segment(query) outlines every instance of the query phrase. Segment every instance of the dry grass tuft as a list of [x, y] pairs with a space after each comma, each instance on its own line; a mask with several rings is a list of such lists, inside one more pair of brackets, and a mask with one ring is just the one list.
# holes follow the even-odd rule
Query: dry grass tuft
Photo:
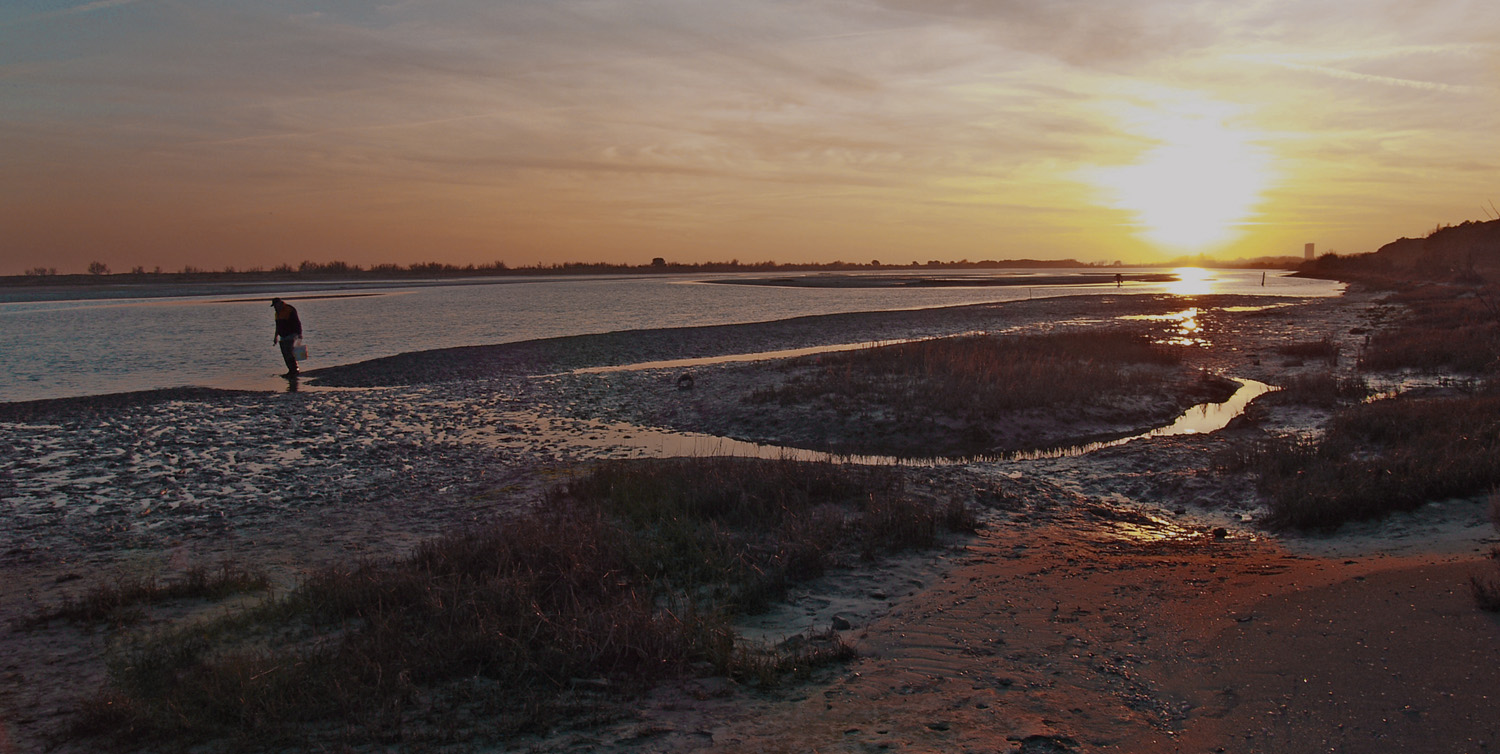
[[828, 396], [901, 407], [920, 414], [940, 413], [967, 418], [993, 417], [1013, 410], [1092, 401], [1149, 378], [1126, 367], [1141, 364], [1175, 366], [1182, 362], [1180, 349], [1153, 343], [1148, 336], [1130, 331], [1112, 330], [1016, 337], [976, 336], [939, 339], [865, 349], [816, 357], [820, 370], [813, 379], [760, 392], [753, 400], [791, 404]]
[[144, 615], [144, 608], [167, 601], [193, 599], [219, 600], [233, 594], [262, 591], [270, 587], [269, 579], [264, 573], [225, 561], [216, 568], [196, 567], [189, 570], [179, 579], [163, 582], [155, 576], [120, 574], [107, 583], [96, 586], [80, 596], [67, 598], [59, 605], [41, 610], [24, 623], [22, 627], [35, 627], [53, 620], [62, 620], [87, 623], [102, 622], [121, 624], [139, 621]]
[[1372, 335], [1358, 362], [1361, 369], [1376, 371], [1412, 369], [1434, 372], [1447, 371], [1481, 374], [1491, 371], [1500, 361], [1500, 292], [1492, 286], [1474, 293], [1473, 289], [1434, 285], [1416, 288], [1393, 297], [1395, 301], [1407, 306], [1410, 312], [1397, 326]]
[[539, 512], [431, 539], [401, 560], [363, 562], [317, 571], [291, 593], [241, 614], [120, 641], [111, 668], [111, 686], [89, 703], [84, 730], [130, 745], [230, 739], [251, 749], [323, 741], [332, 745], [409, 742], [421, 731], [450, 727], [430, 721], [457, 708], [485, 715], [488, 736], [541, 730], [596, 706], [581, 699], [589, 694], [625, 698], [665, 679], [714, 672], [766, 687], [851, 655], [835, 633], [777, 650], [743, 645], [729, 628], [732, 615], [762, 607], [792, 584], [814, 577], [844, 558], [936, 544], [943, 527], [973, 530], [974, 520], [963, 505], [926, 503], [906, 494], [894, 471], [786, 461], [693, 459], [610, 463], [554, 489]]
[[1330, 530], [1347, 521], [1374, 519], [1395, 511], [1412, 510], [1430, 501], [1475, 495], [1500, 484], [1500, 392], [1455, 398], [1396, 398], [1353, 407], [1336, 414], [1321, 438], [1274, 438], [1238, 463], [1256, 472], [1271, 506], [1266, 522], [1275, 527]]
[[[968, 336], [936, 339], [788, 360], [781, 368], [785, 376], [779, 383], [749, 393], [741, 410], [748, 425], [776, 437], [776, 414], [791, 412], [816, 418], [798, 423], [798, 445], [839, 453], [879, 453], [905, 457], [962, 456], [1050, 447], [1101, 432], [1100, 426], [1141, 427], [1168, 420], [1193, 402], [1224, 399], [1234, 386], [1196, 379], [1200, 375], [1183, 367], [1184, 347], [1153, 342], [1143, 331], [1122, 329], [1027, 336]], [[1038, 428], [1042, 413], [1049, 413], [1045, 429]], [[1083, 434], [1066, 435], [1072, 424]], [[780, 411], [766, 412], [765, 405], [774, 404]]]
[[1284, 381], [1278, 394], [1278, 399], [1300, 404], [1330, 408], [1360, 401], [1371, 395], [1373, 391], [1365, 379], [1356, 375], [1342, 375], [1325, 371], [1316, 373], [1295, 375]]
[[1281, 354], [1299, 359], [1310, 359], [1323, 361], [1331, 366], [1336, 366], [1342, 350], [1340, 344], [1331, 337], [1325, 337], [1320, 340], [1282, 345], [1276, 349]]

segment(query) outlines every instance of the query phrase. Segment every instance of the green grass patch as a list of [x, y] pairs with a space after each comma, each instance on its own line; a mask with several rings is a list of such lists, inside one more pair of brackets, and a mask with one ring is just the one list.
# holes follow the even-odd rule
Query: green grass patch
[[251, 611], [121, 642], [110, 671], [110, 689], [90, 704], [85, 730], [134, 743], [228, 738], [254, 749], [323, 739], [335, 743], [410, 742], [419, 721], [450, 708], [479, 709], [492, 736], [540, 730], [594, 705], [580, 703], [579, 686], [626, 699], [664, 679], [712, 672], [767, 686], [852, 654], [835, 635], [823, 635], [780, 650], [745, 644], [730, 629], [733, 616], [766, 606], [788, 587], [858, 558], [937, 543], [944, 529], [973, 530], [975, 521], [964, 505], [909, 495], [892, 469], [841, 468], [831, 464], [741, 459], [695, 459], [609, 463], [555, 488], [536, 512], [427, 541], [399, 561], [371, 561], [320, 570], [291, 592]]

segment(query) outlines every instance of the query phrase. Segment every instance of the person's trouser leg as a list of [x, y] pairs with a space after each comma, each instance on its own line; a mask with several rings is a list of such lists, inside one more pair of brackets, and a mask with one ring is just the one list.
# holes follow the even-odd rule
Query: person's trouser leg
[[294, 341], [290, 338], [281, 338], [279, 345], [289, 374], [297, 374], [299, 370], [293, 352]]

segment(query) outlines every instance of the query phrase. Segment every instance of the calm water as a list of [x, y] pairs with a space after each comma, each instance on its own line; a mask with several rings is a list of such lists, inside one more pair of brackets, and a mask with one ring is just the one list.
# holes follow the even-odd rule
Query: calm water
[[[721, 285], [704, 282], [733, 276], [571, 277], [499, 280], [486, 284], [349, 286], [245, 292], [183, 288], [179, 296], [0, 303], [0, 324], [7, 336], [0, 354], [0, 402], [65, 397], [191, 385], [276, 389], [284, 385], [274, 376], [285, 369], [272, 342], [271, 295], [287, 297], [300, 312], [311, 357], [305, 369], [356, 362], [403, 352], [625, 330], [754, 322], [817, 314], [924, 308], [1053, 296], [1117, 292], [1114, 286], [1041, 287], [845, 288], [838, 289]], [[1263, 286], [1261, 271], [1208, 271], [1203, 279], [1174, 284], [1127, 284], [1124, 293], [1234, 293], [1297, 296], [1338, 295], [1340, 284], [1268, 274]], [[994, 271], [993, 276], [1046, 276], [1056, 271]]]

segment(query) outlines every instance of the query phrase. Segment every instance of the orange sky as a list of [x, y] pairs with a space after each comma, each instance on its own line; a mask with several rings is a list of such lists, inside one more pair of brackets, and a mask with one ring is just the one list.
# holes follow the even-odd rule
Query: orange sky
[[910, 261], [1033, 257], [1141, 261], [1202, 252], [1222, 257], [1301, 254], [1305, 242], [1350, 254], [1473, 218], [1500, 201], [1500, 2], [1473, 1], [1225, 0], [821, 0], [793, 3], [753, 0], [322, 2], [35, 1], [0, 5], [0, 275], [44, 267], [75, 273], [100, 260], [114, 269], [253, 268], [311, 260], [372, 264], [603, 261]]

